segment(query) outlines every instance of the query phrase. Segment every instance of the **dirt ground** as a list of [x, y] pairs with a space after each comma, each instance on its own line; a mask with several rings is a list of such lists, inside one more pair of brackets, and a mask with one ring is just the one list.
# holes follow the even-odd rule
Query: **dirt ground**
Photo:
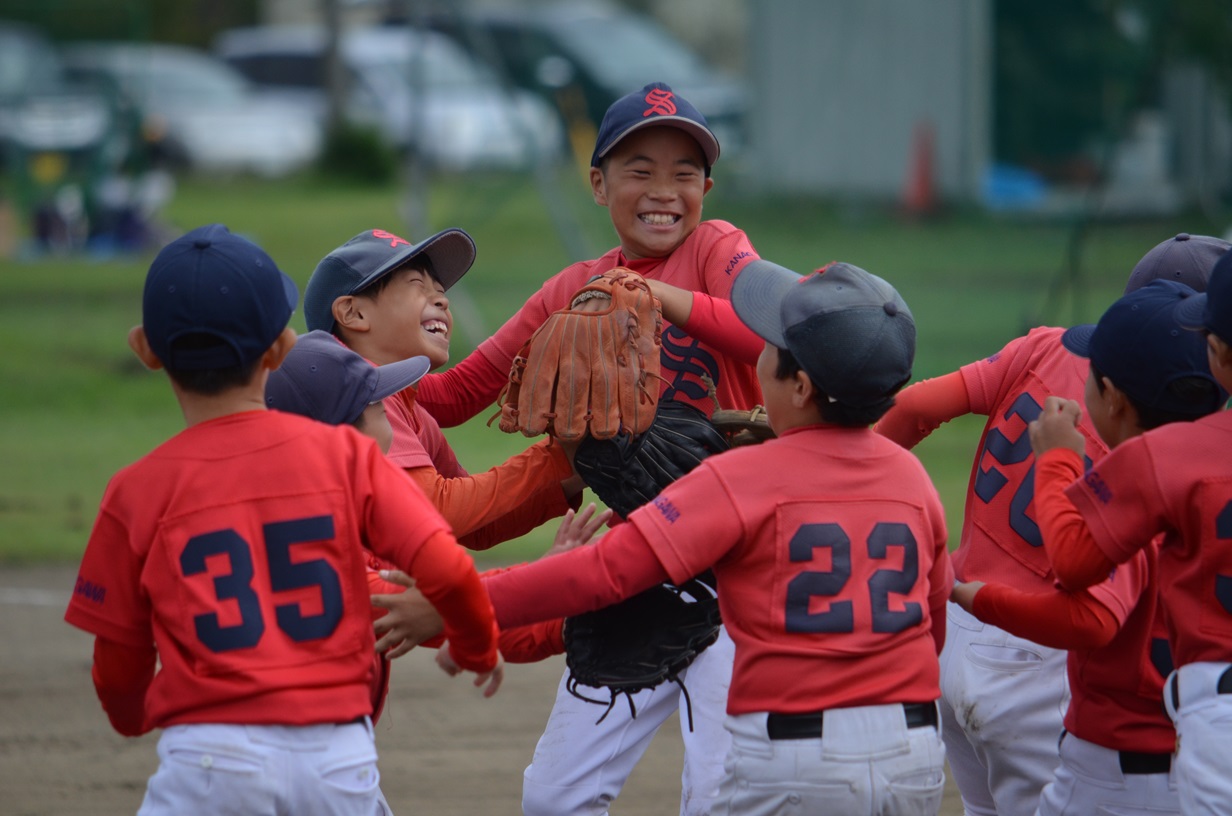
[[[0, 811], [9, 816], [94, 816], [137, 812], [148, 777], [155, 771], [157, 733], [131, 740], [113, 733], [95, 697], [90, 680], [91, 638], [62, 622], [74, 571], [66, 567], [0, 570]], [[562, 660], [509, 667], [503, 688], [488, 701], [464, 679], [451, 680], [437, 669], [427, 653], [413, 653], [397, 661], [387, 710], [376, 728], [383, 788], [396, 814], [480, 814], [498, 816], [519, 814], [521, 777], [548, 714], [563, 667]], [[677, 814], [679, 801], [680, 745], [678, 725], [673, 720], [660, 732], [610, 812], [614, 814]], [[941, 816], [957, 816], [962, 810], [951, 782]]]

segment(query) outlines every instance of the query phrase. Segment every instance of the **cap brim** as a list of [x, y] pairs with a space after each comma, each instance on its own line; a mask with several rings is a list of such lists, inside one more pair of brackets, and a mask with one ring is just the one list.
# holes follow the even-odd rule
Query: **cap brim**
[[1080, 357], [1089, 358], [1090, 342], [1096, 330], [1096, 324], [1084, 324], [1070, 328], [1063, 333], [1061, 339], [1062, 345], [1070, 352]]
[[353, 287], [350, 294], [361, 291], [417, 255], [423, 254], [430, 260], [434, 275], [446, 290], [456, 283], [472, 266], [476, 256], [475, 243], [464, 230], [450, 228], [437, 233], [424, 240], [405, 247]]
[[1178, 324], [1187, 330], [1196, 331], [1207, 330], [1206, 313], [1208, 298], [1206, 292], [1201, 292], [1186, 298], [1180, 301], [1175, 308], [1174, 316]]
[[418, 382], [429, 370], [431, 365], [428, 356], [416, 356], [401, 361], [376, 367], [377, 378], [375, 387], [371, 396], [373, 402], [382, 400]]
[[283, 287], [289, 309], [293, 313], [298, 304], [299, 294], [297, 285], [289, 276], [280, 271], [282, 278]]
[[787, 348], [782, 325], [782, 304], [792, 287], [798, 284], [804, 277], [793, 271], [769, 261], [758, 259], [747, 264], [737, 276], [732, 288], [731, 301], [738, 317], [752, 330], [766, 341], [780, 348]]
[[701, 147], [708, 166], [713, 166], [719, 157], [720, 147], [716, 137], [708, 128], [685, 116], [667, 116], [655, 116], [638, 122], [615, 135], [595, 158], [601, 159], [626, 137], [637, 130], [652, 126], [668, 126], [683, 130], [693, 137]]

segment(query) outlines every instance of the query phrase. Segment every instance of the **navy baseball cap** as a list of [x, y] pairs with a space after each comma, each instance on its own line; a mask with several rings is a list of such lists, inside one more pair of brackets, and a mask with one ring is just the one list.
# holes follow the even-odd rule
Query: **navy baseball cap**
[[704, 116], [689, 102], [673, 92], [667, 84], [660, 82], [646, 84], [641, 90], [625, 95], [609, 106], [600, 125], [591, 162], [591, 167], [598, 167], [605, 156], [626, 136], [643, 127], [658, 125], [671, 126], [685, 131], [697, 141], [704, 153], [707, 169], [717, 161], [720, 151], [718, 140], [709, 127]]
[[266, 403], [272, 409], [299, 414], [333, 425], [349, 424], [357, 420], [367, 405], [384, 399], [418, 382], [430, 368], [429, 358], [418, 356], [382, 366], [375, 366], [327, 332], [318, 330], [300, 336], [280, 367], [271, 373], [266, 386]]
[[916, 330], [912, 314], [898, 292], [886, 281], [848, 263], [833, 263], [806, 277], [760, 258], [746, 265], [734, 282], [731, 299], [738, 317], [767, 342], [790, 351], [816, 385], [833, 400], [854, 407], [872, 406], [893, 394], [910, 379], [915, 350]]
[[1211, 270], [1211, 275], [1205, 292], [1184, 302], [1178, 309], [1178, 319], [1185, 328], [1193, 330], [1205, 330], [1214, 334], [1226, 343], [1232, 343], [1232, 251], [1223, 254]]
[[1216, 403], [1200, 407], [1171, 395], [1166, 386], [1181, 377], [1199, 377], [1215, 382], [1209, 367], [1205, 340], [1201, 335], [1185, 330], [1179, 319], [1180, 306], [1203, 297], [1189, 286], [1169, 280], [1156, 280], [1124, 296], [1111, 305], [1094, 325], [1089, 324], [1072, 327], [1062, 335], [1062, 343], [1070, 352], [1086, 358], [1119, 389], [1144, 406], [1180, 414], [1202, 415], [1218, 409], [1228, 397], [1220, 388]]
[[446, 290], [456, 283], [471, 267], [476, 257], [476, 249], [473, 239], [462, 229], [452, 228], [437, 233], [416, 244], [384, 230], [365, 230], [330, 253], [318, 263], [308, 282], [305, 292], [305, 317], [308, 330], [332, 331], [335, 323], [332, 311], [334, 301], [340, 297], [357, 293], [419, 255], [424, 255], [430, 262], [433, 274]]
[[1170, 280], [1184, 284], [1199, 292], [1205, 291], [1214, 264], [1232, 245], [1221, 239], [1209, 236], [1181, 233], [1158, 244], [1146, 253], [1135, 266], [1123, 291], [1127, 294], [1146, 285], [1155, 280]]
[[[221, 223], [196, 228], [166, 245], [151, 262], [145, 282], [142, 305], [143, 328], [153, 354], [168, 368], [179, 370], [206, 370], [248, 365], [260, 359], [287, 326], [299, 298], [296, 284], [279, 269], [267, 253], [251, 241], [233, 234]], [[192, 344], [179, 342], [194, 335]], [[217, 341], [200, 344], [202, 337]]]

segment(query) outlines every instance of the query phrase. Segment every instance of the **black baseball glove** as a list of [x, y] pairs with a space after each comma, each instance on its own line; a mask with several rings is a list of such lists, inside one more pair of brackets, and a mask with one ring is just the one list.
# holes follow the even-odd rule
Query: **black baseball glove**
[[672, 400], [662, 400], [658, 406], [653, 421], [645, 432], [635, 436], [625, 432], [606, 439], [584, 438], [577, 448], [574, 461], [575, 471], [599, 499], [622, 518], [652, 499], [666, 486], [690, 471], [709, 455], [727, 450], [729, 442], [702, 412], [687, 404]]
[[[633, 717], [637, 714], [632, 695], [644, 689], [655, 687], [666, 681], [676, 682], [685, 696], [688, 726], [692, 730], [691, 704], [686, 688], [679, 675], [697, 655], [717, 639], [721, 622], [714, 588], [696, 577], [681, 585], [661, 584], [612, 606], [566, 619], [563, 632], [567, 665], [570, 675], [565, 688], [579, 699], [608, 706], [597, 722], [602, 722], [615, 705], [618, 696], [625, 695]], [[578, 691], [579, 686], [606, 687], [611, 699], [599, 701]]]

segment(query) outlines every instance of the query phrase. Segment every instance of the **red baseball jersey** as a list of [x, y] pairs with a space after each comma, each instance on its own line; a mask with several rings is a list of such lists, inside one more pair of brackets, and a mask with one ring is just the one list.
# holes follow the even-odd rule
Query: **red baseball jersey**
[[1195, 421], [1164, 425], [1121, 443], [1065, 491], [1085, 520], [1095, 544], [1112, 562], [1123, 563], [1150, 544], [1157, 532], [1168, 534], [1158, 556], [1158, 580], [1176, 666], [1201, 661], [1229, 662], [1232, 658], [1232, 467], [1227, 456], [1232, 447], [1232, 412], [1222, 411]]
[[953, 581], [947, 550], [943, 507], [930, 480], [916, 456], [871, 430], [815, 426], [788, 431], [777, 439], [711, 457], [630, 516], [629, 523], [641, 533], [674, 581], [683, 581], [714, 565], [722, 617], [737, 648], [727, 710], [734, 714], [762, 711], [794, 713], [881, 703], [933, 701], [939, 697], [937, 647], [932, 634], [933, 616], [942, 615]]
[[1082, 739], [1116, 750], [1168, 753], [1175, 748], [1176, 732], [1161, 703], [1164, 679], [1171, 670], [1171, 659], [1158, 610], [1155, 570], [1156, 546], [1150, 546], [1116, 569], [1107, 581], [1090, 588], [1089, 592], [1115, 615], [1121, 626], [1112, 641], [1101, 648], [1069, 651], [1068, 665], [1071, 699], [1064, 721], [1066, 729]]
[[[507, 374], [518, 351], [551, 314], [568, 306], [572, 295], [592, 277], [619, 266], [627, 267], [650, 279], [655, 279], [685, 289], [728, 299], [737, 273], [750, 261], [759, 257], [744, 232], [721, 220], [703, 221], [667, 258], [626, 260], [618, 247], [598, 258], [575, 263], [548, 279], [494, 335], [481, 343], [476, 351], [491, 365], [491, 370]], [[727, 358], [711, 346], [687, 335], [679, 328], [665, 322], [662, 337], [661, 368], [663, 398], [680, 400], [695, 406], [708, 415], [717, 407], [708, 393], [711, 383], [723, 408], [751, 408], [762, 401], [754, 366]], [[483, 388], [484, 394], [460, 396], [452, 392], [447, 380], [450, 371], [439, 375], [428, 374], [420, 383], [422, 399], [436, 416], [448, 416], [447, 425], [463, 420], [448, 408], [465, 398], [472, 406], [488, 406], [496, 400], [505, 380], [468, 382], [465, 389]]]
[[[1046, 591], [1052, 587], [1051, 570], [1034, 513], [1034, 459], [1026, 425], [1038, 417], [1048, 395], [1081, 400], [1090, 362], [1067, 351], [1059, 340], [1065, 329], [1044, 326], [1014, 340], [992, 357], [962, 367], [961, 372], [968, 394], [972, 413], [988, 416], [969, 480], [960, 542], [953, 555], [954, 570], [961, 580], [1000, 583], [1025, 591]], [[1100, 458], [1107, 449], [1084, 415], [1079, 428], [1085, 439], [1087, 462]]]
[[[373, 711], [369, 687], [374, 645], [366, 571], [367, 547], [414, 575], [431, 574], [433, 584], [473, 574], [473, 563], [460, 547], [451, 548], [449, 563], [414, 564], [426, 541], [449, 528], [418, 487], [383, 455], [375, 443], [348, 426], [332, 428], [294, 414], [252, 410], [191, 426], [119, 473], [110, 481], [85, 552], [65, 620], [101, 638], [146, 649], [153, 642], [161, 663], [146, 695], [146, 727], [202, 722], [306, 724], [350, 720]], [[466, 662], [491, 666], [495, 653], [495, 621], [489, 629], [462, 632]]]

